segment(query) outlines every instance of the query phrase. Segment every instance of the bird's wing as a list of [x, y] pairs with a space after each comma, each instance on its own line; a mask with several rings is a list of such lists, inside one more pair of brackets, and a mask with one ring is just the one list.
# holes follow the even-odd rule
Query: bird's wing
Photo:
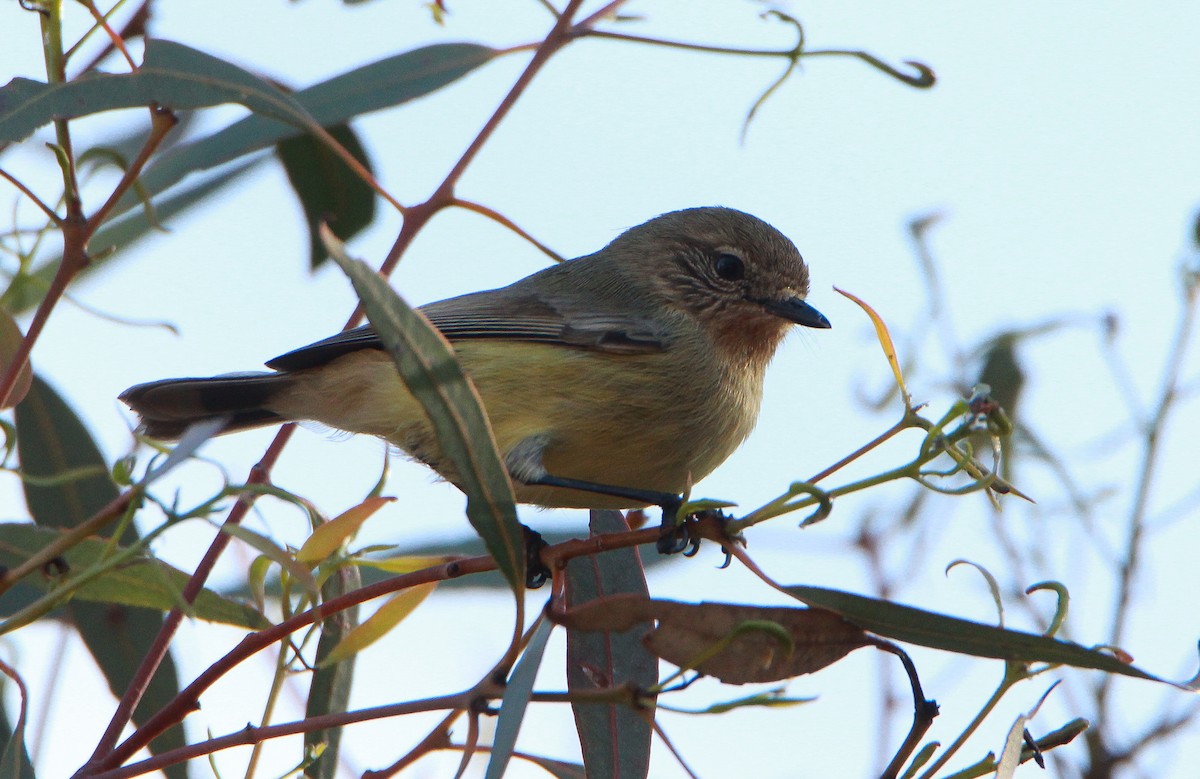
[[[667, 336], [663, 329], [647, 318], [608, 310], [571, 311], [584, 307], [578, 303], [547, 301], [544, 295], [532, 293], [515, 286], [501, 289], [474, 293], [430, 304], [419, 309], [450, 342], [483, 339], [535, 342], [615, 354], [641, 354], [661, 351], [667, 346]], [[296, 370], [320, 366], [340, 356], [363, 349], [384, 349], [383, 344], [369, 324], [338, 334], [275, 358], [265, 364], [275, 370]]]

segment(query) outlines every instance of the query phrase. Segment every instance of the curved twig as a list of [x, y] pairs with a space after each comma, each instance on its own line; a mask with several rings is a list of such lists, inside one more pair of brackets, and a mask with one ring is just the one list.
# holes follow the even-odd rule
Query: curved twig
[[936, 74], [930, 67], [919, 61], [913, 60], [905, 60], [904, 64], [916, 70], [915, 74], [905, 73], [865, 50], [839, 49], [830, 49], [804, 52], [804, 56], [844, 56], [857, 58], [901, 82], [915, 88], [924, 89], [931, 88], [936, 82]]

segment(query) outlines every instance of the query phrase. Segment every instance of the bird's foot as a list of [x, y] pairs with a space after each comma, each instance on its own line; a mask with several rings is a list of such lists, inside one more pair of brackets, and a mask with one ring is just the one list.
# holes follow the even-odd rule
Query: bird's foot
[[522, 524], [525, 546], [526, 572], [526, 587], [530, 589], [537, 589], [544, 585], [551, 577], [552, 573], [542, 560], [541, 551], [549, 545], [539, 533]]
[[670, 495], [658, 504], [662, 510], [661, 532], [656, 544], [658, 552], [664, 555], [683, 554], [689, 557], [697, 554], [701, 539], [693, 533], [691, 526], [692, 516], [679, 517], [679, 511], [683, 503], [683, 496]]

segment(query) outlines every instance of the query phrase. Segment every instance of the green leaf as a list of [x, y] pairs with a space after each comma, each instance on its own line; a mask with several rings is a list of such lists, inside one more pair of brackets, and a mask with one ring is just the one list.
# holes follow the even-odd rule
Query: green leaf
[[511, 484], [497, 452], [495, 440], [477, 394], [463, 372], [448, 343], [422, 316], [406, 304], [379, 275], [363, 263], [334, 254], [334, 259], [351, 280], [372, 325], [395, 362], [404, 383], [422, 405], [433, 426], [444, 456], [453, 464], [467, 498], [467, 516], [518, 598], [523, 595], [525, 578], [524, 537], [516, 516]]
[[[65, 401], [39, 376], [35, 375], [29, 394], [16, 408], [15, 417], [20, 462], [23, 474], [39, 479], [39, 483], [23, 482], [25, 497], [33, 519], [46, 527], [70, 528], [78, 525], [118, 496], [118, 489], [111, 479], [106, 462], [88, 431]], [[71, 472], [89, 475], [46, 483]]]
[[[355, 663], [354, 655], [337, 662], [326, 662], [332, 653], [356, 627], [358, 622], [358, 606], [331, 615], [322, 621], [316, 656], [318, 666], [311, 681], [305, 714], [306, 718], [344, 713], [348, 707]], [[304, 776], [316, 779], [335, 779], [338, 773], [338, 758], [342, 727], [305, 732], [306, 753], [312, 751], [320, 744], [325, 745], [319, 757], [304, 768]], [[352, 566], [341, 566], [322, 586], [322, 600], [327, 601], [362, 587], [358, 569]]]
[[1039, 662], [1091, 669], [1160, 682], [1167, 681], [1114, 658], [1111, 654], [1047, 636], [1002, 628], [939, 614], [912, 607], [842, 591], [806, 586], [788, 586], [783, 590], [804, 603], [835, 612], [854, 625], [878, 635], [899, 641], [961, 654], [1020, 662]]
[[[626, 631], [610, 633], [567, 629], [567, 690], [574, 692], [629, 683], [646, 690], [658, 681], [658, 659], [646, 649], [641, 640], [651, 624], [644, 623]], [[629, 707], [612, 704], [571, 703], [585, 765], [590, 776], [621, 777], [644, 777], [648, 775], [652, 732], [649, 722]], [[629, 547], [572, 559], [566, 568], [568, 608], [615, 594], [630, 593], [648, 597], [648, 589], [638, 549]], [[589, 515], [592, 534], [629, 531], [621, 512], [592, 510]]]
[[540, 667], [548, 639], [555, 625], [543, 616], [533, 633], [505, 688], [497, 723], [485, 779], [501, 779], [514, 751], [523, 716], [531, 699], [537, 672]]
[[[292, 94], [292, 98], [322, 127], [336, 126], [362, 114], [402, 104], [440, 89], [488, 62], [501, 52], [477, 44], [457, 43], [427, 46], [374, 62]], [[226, 163], [252, 152], [270, 147], [283, 140], [306, 134], [305, 130], [255, 113], [212, 135], [188, 144], [181, 144], [159, 155], [141, 176], [142, 187], [153, 195], [164, 191], [191, 173]], [[116, 214], [138, 205], [136, 196], [130, 193], [118, 203]]]
[[[189, 578], [188, 574], [154, 558], [135, 555], [127, 561], [79, 586], [72, 594], [73, 600], [106, 604], [96, 610], [111, 618], [112, 612], [108, 605], [143, 607], [163, 612], [179, 605], [179, 594]], [[62, 575], [29, 576], [26, 581], [45, 594], [70, 585], [73, 577], [117, 554], [129, 551], [126, 547], [112, 546], [108, 540], [92, 537], [65, 552], [57, 569], [66, 570]], [[0, 565], [11, 567], [58, 539], [62, 531], [26, 523], [0, 523]], [[254, 609], [208, 590], [203, 589], [190, 610], [193, 615], [204, 620], [251, 629], [264, 628], [270, 624]], [[4, 600], [0, 612], [9, 613], [8, 604]]]
[[[318, 235], [318, 226], [324, 221], [343, 243], [369, 225], [374, 218], [376, 207], [375, 191], [323, 142], [311, 135], [303, 135], [281, 141], [276, 148], [276, 152], [303, 207], [310, 234], [310, 264], [314, 270], [329, 257]], [[330, 134], [369, 171], [373, 169], [361, 142], [347, 124], [327, 128]]]
[[287, 93], [233, 64], [181, 44], [163, 40], [149, 39], [146, 43], [143, 64], [134, 72], [121, 74], [94, 73], [66, 82], [50, 84], [17, 77], [0, 90], [0, 142], [20, 142], [39, 127], [58, 119], [71, 119], [113, 110], [159, 105], [171, 109], [191, 109], [236, 102], [255, 112], [298, 126], [316, 127], [306, 110]]

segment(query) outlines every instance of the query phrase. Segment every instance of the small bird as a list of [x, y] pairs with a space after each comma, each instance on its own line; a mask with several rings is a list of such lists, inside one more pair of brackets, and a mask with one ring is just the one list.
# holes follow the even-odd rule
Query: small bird
[[[596, 253], [554, 265], [503, 288], [472, 293], [426, 305], [418, 310], [448, 339], [482, 399], [519, 502], [548, 507], [629, 508], [664, 503], [719, 466], [749, 435], [758, 416], [766, 367], [791, 324], [828, 329], [829, 321], [806, 301], [810, 271], [793, 243], [765, 221], [730, 208], [706, 207], [670, 212], [626, 231]], [[372, 327], [363, 325], [267, 361], [271, 372], [155, 381], [131, 387], [119, 397], [140, 416], [144, 433], [151, 438], [176, 439], [195, 423], [220, 417], [228, 419], [221, 433], [303, 419], [382, 438], [455, 484], [459, 476], [443, 454], [422, 408], [403, 383]]]

